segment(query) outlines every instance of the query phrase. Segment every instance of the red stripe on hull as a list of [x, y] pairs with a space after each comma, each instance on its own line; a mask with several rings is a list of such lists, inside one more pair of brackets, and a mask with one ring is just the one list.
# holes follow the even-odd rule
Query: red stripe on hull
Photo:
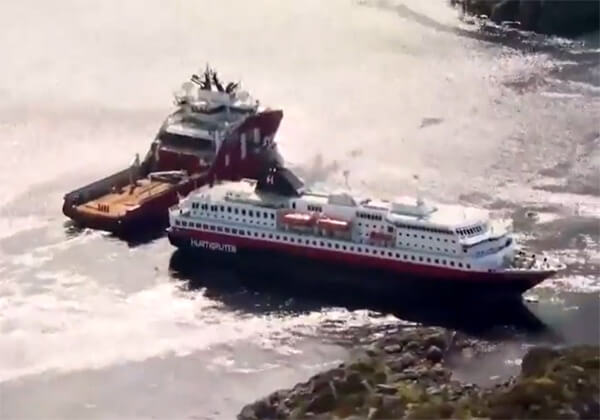
[[[508, 286], [513, 283], [519, 283], [524, 291], [534, 286], [553, 274], [552, 272], [529, 272], [515, 273], [485, 272], [430, 266], [403, 261], [395, 260], [383, 257], [378, 257], [334, 250], [318, 249], [308, 246], [302, 246], [293, 244], [268, 241], [255, 238], [249, 238], [218, 233], [189, 229], [185, 229], [170, 227], [169, 238], [174, 245], [181, 246], [180, 241], [193, 239], [233, 246], [240, 249], [274, 251], [309, 260], [338, 263], [346, 267], [370, 268], [387, 271], [400, 275], [405, 275], [458, 282], [463, 283], [504, 285]], [[190, 247], [190, 243], [182, 245]]]

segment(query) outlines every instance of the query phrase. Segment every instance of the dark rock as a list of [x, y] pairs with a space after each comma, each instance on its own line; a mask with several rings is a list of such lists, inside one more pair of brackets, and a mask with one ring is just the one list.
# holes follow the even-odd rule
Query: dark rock
[[559, 355], [559, 352], [549, 348], [537, 347], [530, 350], [523, 358], [521, 366], [521, 373], [525, 376], [543, 375], [549, 361], [555, 358]]
[[377, 392], [384, 394], [392, 395], [396, 393], [398, 391], [397, 390], [396, 386], [392, 385], [384, 384], [377, 384], [376, 387]]
[[600, 2], [592, 0], [557, 0], [547, 1], [543, 1], [536, 31], [541, 33], [568, 36], [574, 36], [580, 34], [597, 30], [600, 28]]
[[432, 361], [433, 363], [437, 363], [441, 361], [443, 358], [443, 354], [442, 350], [438, 347], [433, 345], [428, 348], [426, 356], [428, 360]]
[[465, 12], [479, 16], [484, 15], [488, 16], [495, 22], [500, 23], [504, 21], [521, 21], [521, 28], [547, 34], [566, 36], [576, 36], [600, 29], [600, 2], [596, 0], [461, 0]]
[[394, 360], [388, 362], [388, 366], [392, 371], [401, 372], [406, 368], [411, 366], [415, 364], [418, 358], [411, 352], [404, 352], [401, 356]]
[[411, 341], [406, 344], [405, 349], [407, 351], [416, 351], [422, 348], [422, 344], [417, 341]]
[[392, 344], [390, 345], [384, 346], [383, 350], [387, 353], [397, 353], [401, 351], [402, 350], [402, 346], [398, 344]]
[[331, 392], [323, 392], [313, 398], [310, 402], [307, 407], [307, 412], [312, 412], [316, 414], [324, 413], [333, 409], [337, 400]]
[[349, 394], [366, 390], [362, 382], [362, 378], [360, 374], [356, 372], [350, 372], [346, 377], [338, 380], [334, 381], [334, 385], [336, 389], [339, 393]]
[[505, 21], [512, 21], [516, 20], [518, 14], [519, 8], [519, 0], [501, 0], [492, 6], [490, 18], [493, 22], [497, 23], [501, 23]]
[[374, 419], [383, 419], [400, 418], [404, 413], [405, 409], [405, 405], [401, 397], [388, 395], [384, 395], [381, 400], [380, 406], [377, 408], [372, 417]]
[[[478, 347], [477, 341], [456, 336], [451, 340], [438, 329], [416, 328], [406, 331], [399, 331], [396, 338], [387, 337], [376, 344], [378, 351], [371, 357], [363, 353], [346, 365], [319, 374], [287, 391], [279, 391], [243, 408], [238, 416], [239, 420], [277, 419], [390, 418], [561, 418], [565, 419], [578, 418], [593, 419], [600, 418], [600, 348], [596, 346], [580, 346], [564, 349], [533, 348], [524, 356], [520, 375], [484, 389], [475, 385], [451, 380], [451, 372], [442, 366], [444, 352], [461, 351], [465, 343], [470, 348]], [[384, 346], [394, 344], [413, 347], [415, 351], [400, 353], [384, 351]]]
[[526, 1], [519, 1], [518, 20], [521, 24], [521, 29], [528, 30], [534, 30], [537, 28], [537, 24], [541, 14], [541, 10], [542, 6], [540, 0], [530, 0]]
[[258, 420], [258, 418], [255, 411], [253, 406], [252, 405], [248, 405], [244, 407], [243, 408], [240, 413], [237, 417], [238, 420]]
[[449, 342], [449, 340], [446, 334], [441, 332], [439, 333], [435, 333], [425, 337], [424, 341], [427, 348], [431, 346], [435, 346], [443, 350], [447, 349]]

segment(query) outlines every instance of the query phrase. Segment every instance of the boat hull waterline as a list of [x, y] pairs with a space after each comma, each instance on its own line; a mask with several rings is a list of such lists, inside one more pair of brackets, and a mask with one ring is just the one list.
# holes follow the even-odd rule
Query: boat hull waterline
[[[319, 249], [299, 244], [280, 243], [252, 238], [247, 238], [200, 230], [169, 227], [167, 233], [170, 243], [185, 252], [231, 262], [254, 261], [257, 265], [283, 263], [291, 268], [295, 264], [309, 264], [320, 263], [348, 270], [363, 270], [374, 275], [369, 277], [368, 281], [354, 282], [351, 287], [368, 292], [405, 294], [409, 288], [418, 288], [427, 293], [436, 294], [449, 294], [462, 297], [484, 296], [494, 298], [516, 298], [557, 272], [553, 269], [529, 271], [525, 270], [509, 270], [488, 272], [454, 269], [418, 264], [376, 256], [340, 252], [335, 250]], [[344, 278], [342, 286], [350, 286]]]

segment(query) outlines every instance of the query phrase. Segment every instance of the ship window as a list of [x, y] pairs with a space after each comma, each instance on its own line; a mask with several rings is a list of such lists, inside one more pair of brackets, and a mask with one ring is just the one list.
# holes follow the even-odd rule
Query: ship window
[[320, 243], [320, 246], [324, 246], [324, 242], [322, 240]]
[[391, 257], [392, 257], [392, 252], [388, 252], [388, 256]]
[[335, 246], [336, 249], [339, 249], [339, 244], [336, 243]]
[[388, 233], [393, 233], [393, 227], [389, 226], [388, 227]]
[[238, 214], [238, 208], [234, 208], [234, 214]]
[[258, 232], [254, 232], [254, 236], [257, 237], [259, 236]]
[[460, 267], [462, 267], [463, 266], [461, 262], [459, 262], [458, 265]]
[[207, 230], [208, 229], [208, 225], [204, 224], [203, 225], [203, 229]]
[[265, 234], [263, 232], [261, 235], [262, 238], [265, 238]]
[[347, 249], [345, 245], [343, 245], [342, 248], [344, 250], [346, 250]]
[[453, 266], [455, 265], [454, 261], [450, 261], [450, 265]]
[[253, 210], [249, 210], [248, 213], [249, 216], [252, 217], [253, 217]]
[[466, 264], [466, 268], [469, 268], [470, 270], [471, 266], [470, 264]]
[[292, 208], [295, 209], [296, 209], [296, 203], [294, 202], [292, 202]]
[[276, 235], [276, 239], [279, 240], [280, 240], [280, 236], [278, 235]]
[[408, 255], [404, 254], [403, 257], [403, 259], [408, 259]]
[[220, 211], [224, 211], [224, 206], [220, 206]]
[[295, 242], [294, 238], [292, 237], [290, 237], [290, 242]]
[[416, 234], [414, 234], [414, 237], [417, 238], [419, 236]]
[[241, 212], [242, 215], [246, 215], [246, 210], [244, 209], [242, 209]]
[[186, 221], [182, 221], [182, 226], [187, 226], [187, 222]]
[[227, 228], [224, 228], [224, 231], [228, 233], [229, 233], [229, 228], [225, 227]]
[[196, 228], [201, 228], [201, 224], [200, 223], [196, 223]]
[[439, 261], [440, 260], [436, 259], [433, 261], [437, 264], [439, 264]]
[[411, 256], [411, 260], [415, 261], [413, 260], [415, 260], [415, 256], [413, 256], [415, 255]]
[[263, 214], [264, 218], [268, 218], [268, 216], [267, 212], [264, 212]]
[[425, 239], [425, 236], [423, 235], [420, 236], [422, 237], [420, 238]]
[[429, 263], [432, 261], [430, 260], [432, 259], [428, 258], [425, 260]]
[[233, 228], [232, 227], [231, 231], [233, 234], [237, 234], [237, 229]]
[[176, 220], [175, 223], [176, 225], [180, 225], [180, 224], [179, 220]]
[[315, 245], [316, 247], [317, 243], [317, 242], [313, 240], [313, 245]]
[[307, 245], [310, 245], [310, 240], [306, 239], [305, 242]]
[[270, 234], [269, 233], [268, 238], [272, 239], [272, 234]]
[[223, 228], [222, 230], [222, 227], [218, 226], [217, 229], [218, 232], [222, 232]]
[[423, 261], [423, 257], [419, 257], [419, 261]]
[[245, 234], [245, 231], [243, 230], [239, 230], [239, 234], [242, 236], [246, 235]]
[[271, 215], [271, 219], [274, 219], [275, 217], [274, 213], [271, 213], [270, 217]]

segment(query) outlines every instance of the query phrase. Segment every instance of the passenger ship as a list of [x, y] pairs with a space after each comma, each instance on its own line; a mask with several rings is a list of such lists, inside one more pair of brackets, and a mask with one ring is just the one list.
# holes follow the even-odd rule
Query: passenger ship
[[224, 182], [209, 188], [199, 188], [170, 209], [168, 235], [170, 242], [180, 249], [236, 259], [246, 257], [269, 264], [281, 263], [293, 270], [292, 262], [321, 262], [353, 270], [364, 270], [367, 277], [356, 284], [372, 291], [385, 292], [406, 291], [406, 287], [420, 287], [433, 292], [457, 292], [464, 295], [489, 294], [499, 296], [517, 296], [565, 267], [542, 256], [519, 250], [507, 228], [493, 222], [485, 210], [455, 205], [431, 205], [420, 199], [403, 198], [392, 201], [359, 198], [347, 193], [321, 193], [306, 190], [302, 181], [286, 168], [271, 167], [266, 175], [256, 180], [245, 179], [235, 182]]

